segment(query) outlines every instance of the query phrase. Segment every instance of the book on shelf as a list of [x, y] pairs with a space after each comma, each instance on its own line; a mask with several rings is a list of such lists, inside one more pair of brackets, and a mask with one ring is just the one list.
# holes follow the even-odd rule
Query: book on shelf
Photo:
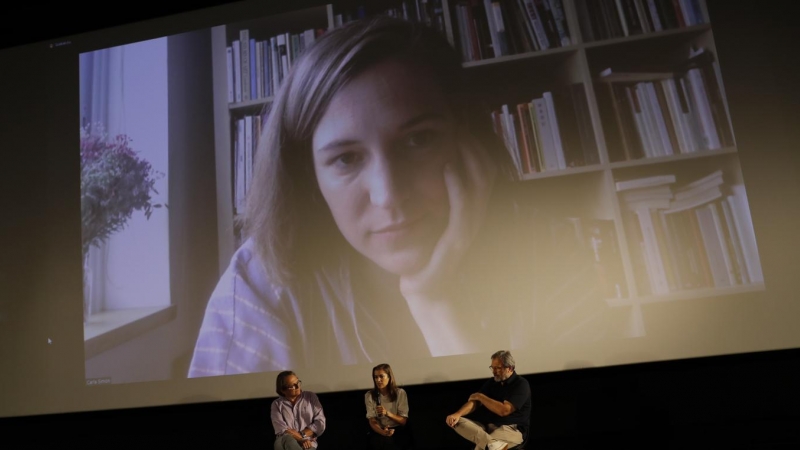
[[584, 41], [589, 42], [615, 38], [619, 38], [688, 27], [709, 23], [702, 0], [576, 0], [576, 6], [579, 24]]
[[239, 215], [245, 213], [246, 199], [249, 192], [252, 179], [255, 160], [255, 154], [260, 134], [266, 120], [268, 112], [256, 115], [247, 115], [235, 119], [234, 123], [233, 144], [233, 196], [233, 213]]
[[251, 56], [255, 56], [253, 52], [250, 51], [250, 46], [249, 29], [243, 29], [239, 31], [240, 40], [239, 41], [240, 60], [241, 82], [241, 95], [242, 101], [247, 101], [251, 100], [250, 88], [251, 86], [251, 75], [250, 68], [255, 66], [255, 61], [250, 60]]
[[462, 0], [454, 3], [452, 14], [458, 42], [456, 48], [460, 50], [464, 61], [475, 61], [509, 55], [544, 50], [571, 45], [572, 41], [562, 0]]
[[413, 22], [425, 24], [439, 31], [443, 34], [447, 34], [447, 26], [444, 14], [443, 4], [442, 0], [404, 0], [397, 3], [395, 6], [387, 8], [385, 4], [376, 6], [367, 2], [354, 8], [345, 7], [341, 10], [337, 10], [334, 14], [334, 22], [337, 27], [348, 23], [352, 21], [364, 18], [372, 15], [381, 14]]
[[595, 91], [612, 162], [684, 154], [733, 146], [734, 140], [724, 94], [713, 54], [707, 49], [693, 50], [686, 62], [670, 70], [658, 71], [616, 71], [609, 67], [599, 73]]
[[663, 175], [658, 175], [647, 177], [617, 181], [615, 184], [616, 190], [619, 192], [633, 189], [637, 189], [661, 186], [664, 185], [668, 185], [675, 182], [676, 178], [674, 174], [665, 174]]
[[543, 92], [541, 97], [534, 98], [530, 102], [517, 104], [513, 107], [505, 104], [491, 113], [495, 132], [502, 137], [520, 175], [550, 171], [595, 164], [599, 163], [599, 157], [590, 118], [583, 84], [578, 83], [549, 91]]
[[630, 245], [635, 277], [640, 293], [660, 295], [687, 289], [728, 287], [764, 283], [745, 190], [742, 184], [726, 184], [722, 170], [717, 170], [703, 177], [678, 185], [673, 175], [628, 180], [626, 189], [619, 189], [621, 203], [625, 206], [623, 215]]
[[324, 32], [324, 28], [310, 28], [301, 33], [281, 33], [262, 39], [258, 39], [251, 37], [250, 29], [243, 29], [239, 31], [239, 39], [234, 40], [226, 49], [226, 55], [231, 54], [226, 59], [227, 65], [228, 99], [229, 103], [236, 103], [269, 98], [274, 95], [294, 60]]

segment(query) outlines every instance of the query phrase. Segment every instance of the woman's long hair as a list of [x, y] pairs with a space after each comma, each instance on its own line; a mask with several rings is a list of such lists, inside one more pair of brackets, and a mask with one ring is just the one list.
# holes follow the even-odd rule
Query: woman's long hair
[[252, 238], [269, 280], [275, 285], [296, 286], [301, 284], [298, 276], [331, 267], [335, 273], [349, 254], [349, 247], [337, 227], [319, 189], [314, 170], [311, 143], [314, 131], [336, 93], [349, 82], [369, 68], [383, 61], [398, 60], [413, 65], [431, 76], [442, 91], [459, 121], [484, 145], [488, 148], [502, 170], [511, 166], [509, 154], [493, 130], [489, 112], [472, 99], [476, 93], [463, 82], [463, 69], [460, 55], [439, 32], [427, 26], [384, 16], [352, 22], [325, 33], [298, 58], [276, 96], [257, 144], [253, 180], [248, 197], [244, 229], [246, 236]]

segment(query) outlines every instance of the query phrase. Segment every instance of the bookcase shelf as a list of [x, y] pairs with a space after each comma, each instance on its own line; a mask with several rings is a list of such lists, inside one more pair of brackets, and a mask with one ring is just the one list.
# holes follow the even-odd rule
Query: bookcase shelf
[[528, 59], [535, 58], [539, 58], [551, 56], [555, 54], [574, 52], [578, 51], [582, 47], [579, 45], [573, 45], [565, 47], [560, 47], [551, 49], [501, 56], [475, 61], [464, 62], [463, 65], [466, 68], [478, 67]]
[[229, 103], [228, 108], [230, 110], [231, 114], [235, 114], [247, 112], [252, 112], [253, 108], [258, 109], [263, 107], [273, 101], [274, 97], [268, 97], [256, 99], [234, 103]]
[[[644, 263], [640, 248], [654, 245], [651, 237], [642, 237], [626, 193], [618, 188], [619, 182], [644, 180], [648, 177], [673, 176], [675, 192], [716, 171], [723, 173], [725, 182], [743, 186], [736, 144], [686, 150], [678, 145], [678, 133], [688, 133], [688, 120], [671, 114], [692, 114], [692, 139], [708, 138], [702, 121], [700, 92], [706, 94], [718, 127], [730, 127], [727, 105], [720, 104], [711, 89], [717, 85], [724, 104], [726, 95], [717, 67], [717, 77], [709, 78], [713, 72], [698, 73], [692, 84], [682, 78], [689, 69], [683, 66], [701, 49], [714, 56], [716, 52], [704, 0], [661, 1], [633, 0], [598, 2], [591, 8], [613, 8], [607, 20], [629, 19], [617, 10], [617, 5], [659, 4], [662, 9], [668, 5], [695, 5], [701, 10], [704, 23], [620, 37], [586, 41], [579, 15], [583, 0], [535, 0], [533, 4], [562, 5], [564, 16], [560, 21], [567, 31], [570, 44], [463, 62], [467, 78], [482, 101], [500, 111], [503, 104], [512, 121], [519, 117], [519, 104], [530, 102], [530, 113], [534, 113], [533, 100], [554, 95], [552, 103], [558, 107], [555, 116], [571, 95], [577, 128], [566, 128], [559, 115], [557, 122], [564, 145], [560, 168], [544, 167], [541, 147], [517, 151], [519, 165], [524, 163], [521, 152], [527, 151], [529, 168], [519, 176], [532, 201], [554, 214], [602, 222], [615, 247], [609, 253], [616, 261], [617, 284], [622, 297], [606, 299], [607, 306], [620, 307], [705, 298], [763, 290], [758, 257], [748, 263], [759, 266], [745, 268], [742, 244], [735, 244], [734, 225], [719, 226], [721, 216], [733, 221], [734, 207], [748, 204], [721, 198], [714, 213], [719, 230], [731, 233], [720, 242], [730, 247], [723, 251], [735, 285], [722, 287], [664, 288], [654, 295], [641, 271]], [[281, 33], [298, 33], [307, 28], [332, 28], [348, 20], [341, 14], [354, 14], [361, 2], [348, 0], [291, 13], [218, 27], [212, 32], [214, 69], [220, 271], [225, 269], [238, 243], [237, 235], [242, 216], [236, 211], [234, 197], [236, 119], [261, 113], [272, 101], [272, 96], [230, 103], [226, 52], [245, 27], [260, 40]], [[668, 84], [653, 80], [653, 97], [647, 97], [647, 85], [624, 84], [636, 98], [628, 98], [632, 120], [657, 120], [671, 127], [649, 129], [662, 140], [640, 134], [640, 146], [648, 139], [662, 147], [663, 152], [635, 158], [621, 148], [615, 130], [624, 129], [620, 104], [610, 106], [607, 81], [602, 80], [600, 72], [610, 67], [613, 73], [652, 73], [682, 66], [683, 75], [674, 77], [679, 102], [672, 101]], [[427, 0], [434, 9], [441, 3], [442, 18], [432, 19], [454, 47], [463, 52], [459, 19], [464, 7], [479, 8], [502, 1], [471, 2], [448, 0]], [[384, 0], [366, 5], [371, 15], [402, 4], [402, 0]], [[663, 267], [677, 251], [661, 245]], [[649, 116], [635, 116], [645, 112], [642, 102], [650, 102]], [[736, 220], [749, 220], [749, 211], [740, 215]], [[478, 42], [485, 57], [488, 43]], [[548, 37], [560, 36], [554, 26]], [[708, 87], [695, 86], [701, 78]], [[553, 192], [568, 202], [556, 201]], [[675, 231], [665, 226], [660, 234]], [[531, 118], [531, 127], [542, 125]]]
[[692, 300], [697, 299], [718, 297], [736, 294], [750, 293], [762, 291], [766, 288], [763, 282], [754, 284], [729, 287], [724, 287], [688, 290], [662, 295], [652, 295], [639, 297], [634, 299], [628, 298], [612, 298], [605, 300], [609, 307], [629, 307], [637, 304], [642, 305], [669, 302]]
[[691, 153], [639, 159], [635, 160], [615, 162], [608, 165], [609, 169], [620, 169], [633, 167], [646, 166], [654, 164], [662, 164], [672, 162], [687, 160], [725, 155], [735, 154], [737, 151], [735, 147], [727, 147], [720, 149], [708, 150]]
[[[220, 273], [224, 271], [239, 244], [243, 217], [236, 207], [237, 191], [236, 185], [238, 172], [236, 157], [238, 123], [240, 119], [258, 117], [274, 99], [265, 82], [259, 95], [237, 101], [236, 93], [229, 82], [232, 76], [233, 43], [243, 37], [242, 31], [246, 30], [250, 39], [268, 43], [279, 35], [299, 34], [307, 30], [327, 30], [333, 27], [333, 10], [331, 4], [320, 4], [319, 6], [223, 25], [212, 28], [212, 47], [215, 148], [217, 188], [217, 223]], [[251, 134], [249, 143], [249, 164], [251, 164], [256, 141]], [[263, 80], [264, 74], [256, 72], [258, 78]]]
[[588, 50], [603, 49], [615, 46], [624, 45], [634, 45], [638, 43], [647, 43], [647, 41], [660, 40], [667, 40], [676, 38], [681, 39], [686, 36], [696, 35], [707, 31], [711, 29], [711, 24], [701, 24], [688, 27], [667, 30], [632, 36], [607, 39], [598, 41], [587, 42], [578, 46]]
[[540, 180], [546, 178], [562, 177], [590, 172], [598, 172], [606, 170], [608, 169], [605, 165], [589, 165], [591, 166], [575, 167], [559, 170], [525, 174], [521, 178], [521, 180], [526, 181]]

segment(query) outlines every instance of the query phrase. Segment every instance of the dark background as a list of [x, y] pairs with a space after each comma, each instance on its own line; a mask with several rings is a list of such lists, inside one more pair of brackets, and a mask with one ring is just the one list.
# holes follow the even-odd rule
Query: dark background
[[[800, 420], [799, 403], [800, 350], [772, 352], [551, 373], [528, 376], [532, 391], [531, 438], [527, 449], [626, 448], [648, 449], [697, 448], [741, 448], [770, 449], [797, 448], [800, 443]], [[200, 448], [271, 448], [274, 434], [269, 418], [270, 398], [146, 408], [10, 418], [0, 420], [6, 438], [15, 437], [28, 444], [79, 444], [85, 447], [110, 448], [118, 444], [158, 446], [171, 444], [196, 445]], [[445, 417], [463, 404], [470, 393], [478, 390], [483, 380], [406, 387], [410, 409], [409, 424], [419, 449], [441, 450], [474, 448], [445, 425]], [[319, 394], [327, 419], [327, 430], [320, 438], [320, 449], [363, 449], [367, 430], [363, 391]]]
[[[529, 448], [594, 448], [607, 443], [609, 447], [664, 448], [706, 447], [721, 448], [800, 448], [800, 349], [527, 375], [533, 389], [532, 442]], [[796, 15], [789, 1], [768, 2], [707, 0], [737, 137], [740, 147], [773, 149], [766, 157], [776, 159], [788, 173], [798, 174], [798, 118], [799, 112]], [[169, 443], [271, 448], [272, 432], [269, 417], [270, 398], [148, 408], [10, 418], [0, 419], [0, 427], [6, 440], [20, 438], [26, 443], [47, 443], [105, 447], [128, 444], [161, 445]], [[4, 29], [0, 44], [4, 48], [188, 11], [231, 1], [203, 0], [184, 7], [161, 2], [157, 7], [130, 2], [113, 6], [98, 4], [97, 8], [65, 3], [43, 5], [32, 2], [4, 8]], [[0, 284], [11, 283], [11, 292], [26, 293], [20, 286], [33, 280], [42, 255], [22, 245], [12, 245], [19, 237], [13, 230], [24, 229], [31, 233], [53, 217], [35, 213], [27, 170], [14, 166], [14, 153], [28, 150], [4, 144], [0, 170], [3, 215], [0, 266]], [[455, 411], [481, 384], [482, 379], [421, 386], [407, 386], [413, 431], [420, 449], [471, 448], [444, 425], [444, 416]], [[321, 394], [320, 398], [328, 416], [328, 430], [321, 439], [321, 449], [359, 449], [367, 429], [362, 391]], [[0, 319], [0, 339], [13, 339], [12, 330]], [[799, 176], [787, 181], [796, 189]], [[0, 82], [4, 72], [14, 67], [0, 67]]]

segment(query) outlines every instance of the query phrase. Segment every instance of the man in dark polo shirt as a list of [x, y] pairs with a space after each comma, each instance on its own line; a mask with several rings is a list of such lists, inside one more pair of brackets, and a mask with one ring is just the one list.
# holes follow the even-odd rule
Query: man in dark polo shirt
[[[475, 450], [505, 450], [515, 448], [524, 441], [528, 433], [531, 404], [531, 393], [528, 381], [515, 373], [515, 362], [510, 352], [501, 350], [491, 356], [491, 369], [494, 377], [485, 383], [478, 393], [470, 395], [469, 400], [455, 413], [447, 416], [446, 421], [458, 434], [476, 444]], [[476, 411], [476, 421], [463, 417]]]

